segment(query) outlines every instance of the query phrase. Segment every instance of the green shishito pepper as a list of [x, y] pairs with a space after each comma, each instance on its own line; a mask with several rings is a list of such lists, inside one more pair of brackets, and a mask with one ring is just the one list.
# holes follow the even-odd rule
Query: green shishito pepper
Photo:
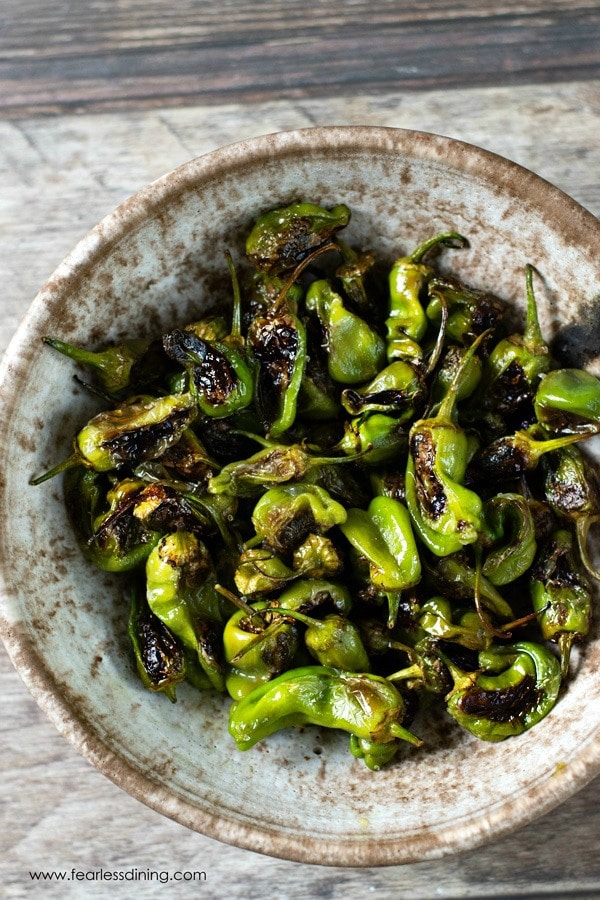
[[264, 426], [271, 437], [278, 437], [290, 428], [295, 420], [299, 395], [303, 382], [307, 359], [307, 346], [306, 329], [300, 318], [289, 311], [274, 308], [266, 316], [254, 318], [248, 332], [248, 342], [256, 367], [255, 399]]
[[276, 606], [271, 608], [271, 612], [279, 612], [307, 626], [304, 635], [304, 641], [309, 652], [320, 665], [348, 672], [370, 672], [371, 666], [358, 627], [346, 617], [335, 613], [327, 615], [323, 620], [317, 619], [300, 612]]
[[398, 500], [384, 496], [378, 496], [373, 498], [367, 510], [352, 508], [348, 510], [346, 521], [340, 524], [340, 530], [361, 556], [368, 560], [371, 582], [388, 595], [389, 603], [389, 627], [395, 623], [401, 592], [413, 587], [421, 580], [421, 562], [412, 530], [410, 516], [405, 506]]
[[356, 389], [347, 388], [342, 391], [341, 400], [344, 409], [354, 416], [369, 412], [387, 412], [396, 413], [402, 422], [414, 418], [415, 410], [424, 399], [426, 394], [425, 386], [414, 367], [399, 359], [385, 367], [367, 384]]
[[252, 401], [254, 389], [254, 381], [252, 371], [240, 350], [223, 340], [208, 342], [187, 330], [175, 330], [163, 336], [163, 345], [166, 353], [173, 359], [185, 367], [189, 377], [190, 390], [203, 414], [211, 417], [222, 418], [230, 415], [248, 406]]
[[346, 308], [342, 298], [333, 288], [328, 281], [322, 279], [312, 283], [306, 294], [306, 309], [318, 317], [323, 329], [327, 350], [327, 360], [328, 372], [333, 381], [349, 385], [357, 385], [375, 377], [385, 362], [385, 343], [378, 333], [364, 320]]
[[402, 455], [406, 448], [408, 438], [402, 423], [396, 416], [378, 412], [372, 412], [356, 417], [344, 423], [344, 434], [334, 449], [339, 450], [349, 456], [360, 456], [361, 462], [369, 466], [377, 466], [395, 461]]
[[445, 556], [457, 551], [463, 546], [476, 542], [482, 527], [482, 501], [476, 493], [463, 484], [470, 455], [469, 439], [466, 433], [455, 421], [455, 408], [461, 377], [477, 347], [480, 337], [471, 346], [455, 375], [451, 386], [433, 417], [419, 420], [412, 425], [409, 435], [409, 452], [406, 469], [406, 501], [417, 534], [430, 551], [438, 556]]
[[192, 533], [181, 531], [163, 537], [150, 554], [146, 562], [146, 595], [149, 608], [185, 646], [196, 653], [202, 668], [216, 690], [224, 690], [223, 666], [220, 658], [218, 633], [221, 620], [220, 598], [215, 589], [212, 560], [205, 545]]
[[184, 431], [197, 415], [197, 404], [190, 393], [155, 398], [143, 395], [132, 397], [114, 409], [98, 413], [78, 433], [74, 442], [74, 453], [57, 466], [31, 481], [31, 485], [36, 485], [74, 466], [82, 465], [90, 467], [100, 472], [110, 471], [124, 464], [158, 458], [171, 446], [178, 441]]
[[176, 686], [186, 678], [187, 674], [185, 655], [181, 647], [173, 635], [163, 622], [151, 612], [143, 592], [136, 587], [132, 593], [130, 613], [128, 625], [128, 634], [134, 653], [137, 669], [143, 684], [148, 690], [155, 692], [163, 692], [172, 702], [176, 702]]
[[422, 742], [402, 725], [405, 717], [405, 706], [402, 696], [390, 682], [379, 676], [364, 673], [347, 674], [331, 668], [316, 665], [289, 670], [272, 681], [260, 686], [230, 708], [229, 731], [239, 750], [247, 750], [276, 731], [293, 726], [310, 724], [346, 731], [360, 741], [369, 742], [360, 748], [368, 766], [370, 745], [394, 743], [397, 749], [401, 740], [419, 746]]
[[484, 509], [484, 518], [491, 545], [483, 564], [482, 572], [493, 585], [504, 585], [516, 580], [529, 569], [535, 557], [537, 547], [535, 535], [535, 524], [529, 504], [521, 494], [505, 493], [497, 495], [486, 502]]
[[543, 337], [539, 323], [536, 299], [533, 288], [533, 266], [526, 265], [526, 284], [527, 300], [526, 321], [523, 333], [515, 333], [499, 342], [492, 350], [485, 362], [480, 385], [473, 397], [473, 409], [487, 411], [502, 415], [508, 412], [513, 412], [525, 403], [532, 402], [540, 379], [547, 373], [550, 367], [549, 349]]
[[597, 471], [582, 453], [577, 446], [571, 446], [543, 457], [545, 499], [553, 511], [561, 518], [574, 523], [580, 558], [588, 573], [594, 578], [600, 578], [600, 574], [591, 559], [588, 548], [588, 539], [590, 528], [600, 520], [600, 478]]
[[543, 639], [556, 642], [560, 650], [562, 675], [567, 676], [570, 654], [573, 643], [585, 637], [589, 633], [592, 607], [592, 594], [590, 585], [577, 564], [574, 541], [570, 532], [565, 529], [557, 529], [541, 549], [529, 576], [529, 585], [533, 608], [539, 615], [539, 623]]
[[564, 368], [549, 372], [541, 381], [535, 395], [535, 413], [539, 422], [553, 431], [564, 433], [593, 432], [600, 428], [600, 379], [585, 370]]
[[488, 293], [469, 287], [450, 277], [435, 276], [430, 281], [428, 287], [429, 300], [426, 310], [428, 319], [439, 324], [442, 318], [442, 303], [445, 302], [448, 310], [448, 319], [445, 331], [448, 339], [467, 345], [477, 336], [498, 324], [503, 314], [503, 305], [499, 300]]
[[257, 219], [246, 240], [246, 253], [248, 257], [258, 269], [271, 273], [280, 273], [292, 270], [315, 249], [324, 244], [336, 233], [347, 226], [350, 220], [350, 209], [341, 203], [330, 210], [313, 203], [301, 202], [266, 212]]
[[447, 700], [447, 710], [459, 724], [481, 739], [496, 742], [511, 736], [520, 734], [537, 723], [551, 711], [557, 700], [561, 684], [560, 664], [554, 655], [543, 645], [529, 642], [520, 642], [513, 645], [493, 647], [479, 654], [479, 671], [464, 673], [449, 665], [456, 683]]
[[103, 389], [110, 394], [118, 393], [129, 387], [131, 382], [132, 370], [148, 351], [151, 342], [141, 339], [134, 339], [110, 346], [100, 351], [92, 351], [72, 345], [56, 338], [44, 337], [43, 341], [54, 349], [75, 361], [90, 367], [95, 371]]
[[298, 645], [298, 634], [294, 623], [280, 615], [271, 613], [266, 601], [259, 601], [247, 609], [238, 609], [226, 622], [223, 633], [223, 646], [227, 672], [225, 678], [225, 686], [232, 699], [239, 700], [246, 696], [259, 686], [273, 680], [285, 670], [291, 668]]
[[387, 331], [387, 357], [390, 362], [396, 359], [419, 360], [423, 357], [419, 344], [427, 329], [427, 317], [422, 303], [427, 284], [434, 274], [434, 269], [421, 261], [428, 251], [439, 245], [454, 247], [464, 247], [467, 243], [466, 239], [454, 232], [447, 232], [426, 240], [409, 256], [398, 258], [394, 263], [389, 274], [389, 292], [390, 296], [388, 316], [385, 324]]
[[296, 547], [311, 533], [324, 533], [334, 526], [339, 525], [346, 521], [347, 511], [342, 505], [333, 499], [325, 489], [313, 484], [300, 482], [289, 484], [267, 490], [259, 500], [253, 510], [252, 521], [257, 537], [277, 552], [284, 553]]

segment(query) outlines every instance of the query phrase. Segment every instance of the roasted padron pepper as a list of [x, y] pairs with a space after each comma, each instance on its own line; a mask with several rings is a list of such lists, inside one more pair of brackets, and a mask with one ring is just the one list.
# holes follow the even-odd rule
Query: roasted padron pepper
[[66, 511], [78, 544], [89, 561], [129, 583], [131, 661], [147, 691], [173, 700], [191, 690], [219, 691], [232, 701], [229, 728], [236, 745], [245, 750], [282, 728], [312, 724], [350, 734], [350, 756], [374, 770], [392, 763], [402, 742], [419, 746], [417, 715], [450, 714], [457, 724], [485, 741], [499, 741], [530, 728], [551, 711], [564, 683], [577, 676], [577, 647], [592, 631], [593, 581], [600, 577], [591, 537], [600, 517], [600, 476], [597, 464], [578, 444], [600, 431], [600, 380], [585, 370], [560, 368], [541, 332], [531, 265], [525, 267], [526, 316], [522, 330], [505, 328], [511, 317], [504, 284], [472, 285], [436, 265], [435, 250], [467, 246], [466, 238], [451, 230], [424, 240], [412, 254], [383, 257], [343, 236], [351, 210], [301, 200], [262, 212], [246, 232], [245, 255], [238, 263], [224, 250], [232, 290], [203, 299], [203, 312], [150, 337], [133, 338], [92, 352], [51, 337], [44, 343], [92, 371], [89, 388], [105, 407], [76, 433], [72, 455], [32, 483], [63, 473]]

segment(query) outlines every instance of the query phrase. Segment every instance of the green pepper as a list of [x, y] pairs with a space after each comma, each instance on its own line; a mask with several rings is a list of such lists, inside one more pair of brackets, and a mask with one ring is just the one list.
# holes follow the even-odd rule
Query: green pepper
[[571, 644], [584, 638], [589, 632], [591, 616], [592, 596], [590, 585], [580, 569], [575, 553], [573, 538], [570, 532], [564, 529], [557, 529], [541, 550], [529, 575], [529, 585], [533, 608], [539, 615], [538, 619], [543, 638], [557, 643], [561, 654], [561, 670], [564, 678], [568, 673]]
[[433, 417], [419, 420], [412, 425], [409, 435], [409, 452], [406, 470], [406, 501], [415, 528], [421, 540], [435, 555], [444, 556], [455, 552], [463, 546], [476, 542], [482, 526], [482, 502], [479, 496], [463, 484], [469, 460], [470, 446], [468, 435], [454, 420], [457, 392], [462, 376], [480, 341], [481, 336], [471, 346], [455, 375], [451, 386]]
[[480, 618], [474, 610], [462, 610], [456, 611], [451, 603], [447, 598], [440, 596], [435, 596], [421, 604], [417, 619], [419, 627], [433, 637], [455, 642], [469, 649], [478, 651], [489, 648], [492, 640], [490, 633], [483, 628]]
[[[367, 673], [348, 674], [323, 666], [309, 666], [287, 671], [269, 683], [263, 684], [230, 708], [229, 731], [239, 750], [246, 750], [275, 732], [284, 728], [309, 724], [346, 731], [357, 739], [376, 744], [396, 743], [401, 740], [420, 746], [422, 742], [401, 725], [405, 717], [405, 703], [399, 691], [385, 678]], [[367, 751], [364, 758], [367, 765], [372, 758]]]
[[466, 348], [451, 344], [447, 349], [441, 363], [432, 380], [430, 392], [430, 402], [434, 408], [447, 396], [459, 371], [460, 373], [456, 388], [456, 402], [469, 398], [477, 388], [481, 379], [482, 363], [478, 356], [470, 356], [463, 367], [463, 362], [468, 352]]
[[395, 416], [383, 413], [372, 412], [354, 418], [344, 423], [344, 434], [333, 450], [340, 450], [349, 456], [359, 456], [362, 463], [371, 466], [377, 466], [394, 461], [405, 452], [408, 438], [401, 421]]
[[550, 368], [549, 348], [543, 338], [539, 323], [536, 299], [533, 288], [533, 266], [526, 265], [526, 284], [527, 300], [526, 321], [523, 333], [515, 333], [499, 342], [492, 350], [485, 362], [480, 384], [472, 399], [472, 408], [476, 416], [483, 411], [502, 416], [509, 414], [513, 417], [526, 405], [531, 405], [540, 380]]
[[182, 649], [170, 631], [159, 618], [150, 611], [142, 590], [133, 589], [128, 627], [128, 634], [134, 653], [137, 669], [144, 687], [153, 692], [163, 692], [172, 702], [176, 702], [176, 686], [187, 677], [186, 661]]
[[286, 669], [291, 668], [298, 646], [297, 629], [290, 620], [270, 611], [264, 601], [259, 601], [247, 609], [243, 608], [236, 611], [226, 622], [223, 633], [223, 650], [228, 669], [225, 679], [225, 685], [228, 693], [235, 700], [239, 700], [253, 691], [256, 687], [274, 679]]
[[522, 495], [513, 493], [501, 493], [488, 500], [484, 507], [484, 520], [490, 546], [483, 564], [482, 572], [493, 585], [503, 585], [514, 581], [526, 572], [532, 564], [537, 549], [534, 519], [528, 502]]
[[550, 712], [557, 700], [561, 682], [560, 666], [554, 655], [543, 646], [529, 642], [520, 642], [513, 645], [493, 647], [479, 654], [480, 671], [475, 673], [461, 673], [454, 669], [455, 686], [447, 700], [447, 710], [458, 723], [479, 738], [489, 741], [501, 741], [508, 737], [520, 734], [535, 725]]
[[197, 653], [200, 664], [214, 687], [218, 690], [224, 690], [223, 664], [220, 658], [219, 644], [222, 615], [220, 598], [215, 589], [212, 560], [205, 545], [192, 533], [181, 531], [164, 536], [148, 557], [146, 564], [146, 594], [149, 608], [185, 646]]
[[352, 606], [352, 599], [349, 589], [341, 582], [317, 578], [312, 578], [298, 581], [286, 588], [280, 595], [277, 601], [278, 606], [287, 610], [308, 613], [322, 607], [329, 608], [340, 615], [347, 616]]
[[365, 288], [365, 277], [375, 264], [375, 255], [369, 251], [358, 253], [338, 238], [337, 242], [344, 261], [335, 271], [335, 276], [341, 282], [345, 295], [348, 299], [352, 308], [363, 316], [371, 317], [374, 312], [374, 305]]
[[248, 343], [257, 367], [255, 397], [263, 425], [271, 437], [278, 437], [292, 426], [295, 419], [299, 394], [305, 372], [307, 357], [307, 347], [306, 330], [301, 320], [290, 312], [274, 308], [267, 316], [254, 318], [248, 333]]
[[268, 489], [255, 505], [252, 515], [252, 522], [257, 536], [267, 546], [280, 553], [284, 553], [292, 550], [305, 540], [309, 533], [323, 533], [345, 521], [347, 514], [345, 508], [331, 497], [325, 489], [308, 483], [299, 482]]
[[600, 573], [591, 560], [588, 548], [588, 539], [590, 528], [600, 520], [600, 479], [597, 472], [577, 446], [571, 446], [545, 456], [543, 461], [544, 479], [544, 490], [547, 503], [557, 515], [574, 523], [580, 557], [588, 573], [596, 579], [600, 579]]
[[497, 327], [504, 313], [504, 307], [500, 300], [489, 293], [472, 288], [449, 276], [434, 276], [428, 283], [429, 301], [426, 308], [427, 319], [439, 325], [442, 318], [442, 305], [444, 301], [448, 309], [448, 318], [445, 330], [447, 338], [468, 346], [473, 340], [484, 332]]
[[57, 466], [31, 481], [31, 485], [36, 485], [74, 466], [83, 465], [101, 472], [113, 470], [126, 463], [135, 463], [160, 457], [170, 446], [178, 441], [184, 431], [197, 415], [197, 407], [191, 394], [181, 394], [154, 398], [143, 395], [130, 398], [115, 409], [101, 412], [91, 419], [76, 435], [73, 454]]
[[421, 244], [410, 256], [398, 258], [394, 263], [389, 274], [389, 288], [390, 298], [388, 316], [385, 324], [387, 332], [387, 357], [390, 362], [396, 359], [411, 359], [419, 361], [423, 356], [419, 343], [424, 336], [427, 329], [427, 318], [422, 303], [423, 295], [429, 281], [434, 275], [434, 269], [422, 262], [423, 257], [432, 248], [439, 245], [465, 247], [468, 241], [460, 235], [449, 231], [431, 238]]
[[279, 445], [271, 441], [260, 441], [267, 446], [249, 458], [228, 464], [222, 468], [220, 472], [209, 480], [208, 491], [213, 494], [225, 493], [241, 497], [251, 497], [261, 493], [266, 485], [272, 485], [304, 479], [311, 470], [327, 465], [349, 462], [345, 457], [323, 457], [310, 454], [301, 444]]
[[488, 444], [475, 454], [468, 468], [467, 481], [474, 486], [480, 485], [488, 487], [511, 480], [517, 479], [525, 473], [536, 469], [540, 460], [545, 454], [560, 450], [587, 437], [586, 433], [568, 434], [560, 437], [548, 438], [540, 435], [539, 429], [533, 427], [527, 430], [518, 430], [513, 434], [500, 437]]
[[266, 212], [257, 219], [246, 240], [246, 253], [251, 262], [259, 269], [272, 273], [282, 273], [293, 269], [309, 254], [316, 248], [324, 244], [336, 233], [347, 226], [350, 220], [350, 209], [342, 203], [329, 210], [313, 203], [301, 202]]
[[484, 576], [480, 574], [466, 562], [462, 553], [458, 553], [444, 557], [436, 558], [425, 566], [425, 571], [428, 577], [439, 591], [453, 599], [466, 600], [474, 600], [477, 592], [485, 607], [497, 616], [503, 619], [509, 620], [514, 618], [513, 611], [508, 603], [491, 582]]
[[389, 627], [393, 627], [396, 618], [400, 593], [416, 585], [421, 579], [421, 565], [411, 526], [409, 512], [403, 504], [389, 497], [379, 496], [372, 499], [367, 511], [355, 508], [348, 509], [347, 520], [340, 524], [340, 529], [347, 539], [368, 562], [371, 582], [386, 593], [389, 600]]
[[225, 340], [208, 342], [189, 331], [177, 329], [163, 336], [163, 345], [168, 356], [185, 367], [189, 377], [190, 390], [202, 412], [209, 417], [222, 418], [248, 406], [252, 402], [254, 390], [253, 374], [242, 352], [237, 348], [229, 344]]
[[281, 612], [307, 626], [304, 635], [304, 641], [309, 652], [320, 665], [338, 669], [347, 672], [369, 672], [371, 668], [369, 659], [361, 639], [359, 630], [356, 625], [344, 616], [336, 613], [327, 615], [322, 621], [298, 611], [276, 607], [272, 611]]
[[318, 317], [323, 329], [324, 343], [327, 348], [327, 360], [328, 372], [333, 381], [348, 385], [360, 384], [374, 377], [383, 366], [385, 359], [385, 344], [383, 340], [366, 321], [345, 307], [342, 297], [335, 291], [327, 280], [323, 279], [312, 282], [305, 297], [306, 309]]
[[568, 433], [595, 433], [600, 427], [600, 379], [585, 370], [564, 368], [551, 371], [542, 378], [535, 395], [535, 411], [538, 422], [555, 432]]
[[43, 341], [54, 349], [77, 362], [89, 366], [96, 372], [103, 389], [110, 394], [118, 393], [131, 385], [132, 369], [147, 352], [150, 346], [150, 342], [143, 339], [134, 339], [110, 346], [100, 351], [90, 351], [51, 337], [44, 337]]
[[[131, 571], [143, 565], [161, 538], [162, 530], [156, 522], [145, 521], [136, 514], [137, 507], [144, 495], [145, 483], [135, 479], [122, 479], [106, 492], [105, 498], [109, 506], [107, 511], [102, 511], [91, 520], [91, 530], [84, 551], [85, 555], [104, 571], [115, 572]], [[92, 476], [90, 470], [79, 470], [67, 473], [65, 485], [65, 495], [68, 507], [72, 510], [77, 503], [88, 502]]]
[[414, 367], [400, 360], [392, 363], [383, 369], [367, 384], [356, 389], [346, 388], [342, 391], [341, 398], [342, 405], [347, 412], [354, 416], [369, 412], [395, 413], [399, 421], [405, 422], [414, 417], [415, 411], [424, 401], [426, 394], [426, 387]]
[[258, 548], [248, 548], [241, 553], [238, 558], [234, 576], [234, 581], [237, 589], [241, 595], [246, 596], [257, 594], [267, 594], [280, 589], [282, 585], [295, 577], [294, 571], [278, 556], [268, 549]]

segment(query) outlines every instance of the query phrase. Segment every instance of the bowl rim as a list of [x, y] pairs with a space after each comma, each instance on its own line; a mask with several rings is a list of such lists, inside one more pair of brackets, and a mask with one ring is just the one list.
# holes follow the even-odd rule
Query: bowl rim
[[[114, 783], [145, 805], [197, 832], [237, 847], [296, 862], [350, 867], [395, 865], [426, 860], [473, 849], [527, 824], [551, 810], [588, 783], [600, 772], [600, 732], [580, 748], [576, 759], [555, 778], [550, 790], [546, 782], [531, 787], [528, 792], [468, 822], [458, 822], [440, 844], [439, 837], [423, 834], [408, 837], [405, 843], [369, 838], [341, 841], [297, 837], [266, 826], [248, 825], [200, 809], [134, 767], [104, 744], [100, 736], [69, 706], [19, 618], [18, 600], [0, 567], [0, 634], [12, 663], [40, 708], [75, 749]], [[140, 226], [150, 214], [187, 189], [252, 161], [290, 157], [329, 148], [405, 154], [408, 158], [450, 163], [487, 182], [490, 161], [496, 166], [495, 181], [500, 187], [517, 184], [521, 196], [535, 196], [537, 205], [548, 212], [560, 204], [561, 216], [573, 230], [581, 247], [581, 234], [587, 234], [589, 252], [600, 255], [600, 222], [575, 200], [543, 178], [509, 159], [470, 143], [434, 133], [379, 126], [335, 125], [276, 132], [238, 141], [191, 159], [134, 193], [93, 227], [61, 262], [34, 299], [0, 361], [0, 396], [9, 398], [0, 426], [0, 446], [6, 446], [14, 405], [10, 404], [10, 385], [21, 366], [39, 314], [51, 303], [56, 304], [64, 292], [72, 290], [80, 278], [115, 246], [125, 234]], [[0, 491], [4, 492], [4, 480], [0, 478]]]

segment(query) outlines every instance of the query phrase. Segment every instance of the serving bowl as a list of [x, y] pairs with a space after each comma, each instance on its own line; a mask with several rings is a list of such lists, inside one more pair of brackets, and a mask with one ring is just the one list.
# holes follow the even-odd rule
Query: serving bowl
[[64, 514], [60, 478], [32, 488], [28, 480], [69, 454], [71, 435], [99, 408], [72, 378], [72, 363], [42, 346], [41, 337], [50, 334], [76, 344], [92, 346], [131, 336], [153, 336], [197, 317], [229, 296], [224, 250], [240, 258], [249, 226], [261, 211], [304, 198], [326, 206], [346, 202], [353, 214], [345, 239], [389, 261], [437, 232], [455, 230], [469, 237], [469, 248], [444, 254], [440, 263], [468, 283], [489, 289], [513, 305], [517, 319], [525, 304], [524, 264], [533, 263], [541, 275], [536, 288], [544, 334], [569, 365], [596, 365], [600, 271], [600, 223], [565, 194], [527, 170], [482, 149], [436, 135], [383, 128], [330, 127], [269, 135], [230, 146], [193, 160], [141, 190], [95, 227], [62, 263], [34, 301], [3, 359], [0, 376], [3, 413], [0, 429], [3, 469], [0, 498], [1, 633], [14, 664], [39, 705], [74, 746], [126, 792], [189, 828], [240, 847], [296, 861], [355, 866], [409, 863], [475, 848], [548, 812], [600, 772], [600, 638], [596, 624], [588, 641], [573, 652], [574, 677], [552, 713], [528, 733], [495, 745], [479, 741], [440, 716], [422, 727], [425, 749], [401, 751], [394, 765], [374, 773], [348, 753], [346, 736], [310, 727], [278, 733], [248, 752], [238, 752], [227, 732], [227, 700], [180, 686], [176, 705], [143, 689], [134, 668], [127, 640], [128, 605], [120, 579], [93, 569], [81, 556]]

